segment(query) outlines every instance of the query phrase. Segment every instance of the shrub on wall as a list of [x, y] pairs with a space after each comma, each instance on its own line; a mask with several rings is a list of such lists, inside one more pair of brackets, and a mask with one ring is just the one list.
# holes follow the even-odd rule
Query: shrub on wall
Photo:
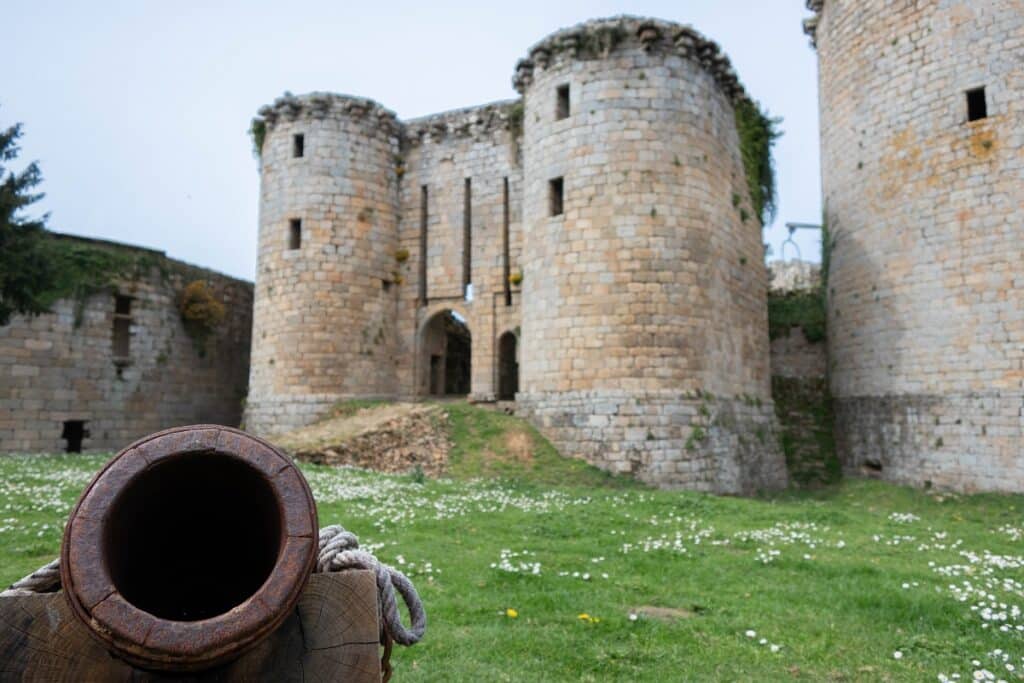
[[207, 339], [223, 321], [226, 312], [223, 304], [217, 300], [207, 283], [203, 280], [197, 280], [190, 283], [182, 290], [179, 300], [179, 309], [185, 328], [195, 343], [200, 356], [205, 355]]
[[768, 298], [769, 328], [771, 340], [786, 336], [792, 327], [801, 327], [808, 342], [820, 342], [826, 338], [826, 314], [823, 291], [819, 287], [812, 290], [783, 293], [770, 292]]

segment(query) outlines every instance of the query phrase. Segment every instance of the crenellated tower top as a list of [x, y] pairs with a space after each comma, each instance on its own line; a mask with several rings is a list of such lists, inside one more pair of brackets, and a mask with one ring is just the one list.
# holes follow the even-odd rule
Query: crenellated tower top
[[381, 131], [389, 135], [400, 135], [401, 125], [395, 113], [373, 100], [354, 96], [322, 92], [314, 92], [297, 96], [287, 92], [270, 104], [261, 107], [253, 123], [265, 125], [269, 132], [280, 120], [292, 122], [302, 119], [319, 119], [340, 117], [367, 122], [374, 130]]
[[816, 46], [816, 34], [821, 12], [823, 8], [825, 0], [806, 0], [806, 6], [808, 10], [812, 11], [814, 15], [804, 20], [803, 25], [805, 33], [810, 37], [812, 46]]
[[517, 63], [513, 81], [514, 88], [522, 94], [529, 88], [533, 80], [535, 69], [543, 69], [558, 59], [605, 59], [614, 51], [626, 48], [640, 48], [647, 52], [658, 52], [678, 55], [698, 63], [710, 74], [733, 103], [749, 99], [729, 59], [715, 42], [708, 39], [691, 27], [662, 20], [624, 15], [608, 18], [590, 20], [551, 34], [533, 46], [526, 57]]

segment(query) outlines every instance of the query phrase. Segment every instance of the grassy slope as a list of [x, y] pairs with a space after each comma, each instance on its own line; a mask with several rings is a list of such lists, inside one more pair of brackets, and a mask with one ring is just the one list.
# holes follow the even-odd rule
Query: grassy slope
[[[978, 614], [952, 596], [947, 587], [967, 579], [980, 585], [984, 566], [961, 557], [960, 550], [1020, 555], [1022, 542], [998, 527], [1024, 528], [1023, 497], [939, 497], [875, 482], [851, 481], [822, 491], [751, 500], [646, 490], [560, 459], [536, 436], [531, 460], [522, 457], [522, 439], [514, 438], [511, 459], [505, 430], [523, 429], [514, 419], [454, 404], [450, 409], [456, 446], [451, 473], [459, 477], [504, 475], [506, 479], [428, 481], [303, 465], [319, 502], [321, 524], [343, 523], [382, 559], [410, 572], [423, 595], [431, 619], [426, 640], [413, 648], [395, 650], [397, 680], [866, 680], [936, 680], [937, 673], [971, 675], [973, 658], [997, 672], [987, 653], [999, 648], [1011, 654], [1020, 670], [1024, 635], [981, 628]], [[58, 550], [61, 518], [102, 457], [0, 457], [0, 582], [8, 582], [50, 559]], [[503, 549], [533, 553], [509, 561], [540, 562], [540, 575], [495, 569]], [[668, 621], [627, 615], [642, 605], [679, 609], [683, 617]], [[675, 538], [678, 530], [685, 553], [642, 547], [644, 539]], [[941, 576], [929, 563], [971, 565], [969, 577]], [[1022, 604], [1024, 588], [995, 591], [1002, 602]], [[1024, 582], [1024, 569], [1012, 565], [993, 574]], [[757, 560], [758, 553], [776, 549], [781, 554], [766, 565]], [[918, 520], [902, 522], [889, 518], [892, 512], [917, 514]], [[757, 641], [762, 637], [782, 647], [775, 653]], [[894, 536], [915, 538], [892, 545]], [[589, 582], [570, 573], [590, 573]], [[600, 621], [579, 619], [583, 612]]]

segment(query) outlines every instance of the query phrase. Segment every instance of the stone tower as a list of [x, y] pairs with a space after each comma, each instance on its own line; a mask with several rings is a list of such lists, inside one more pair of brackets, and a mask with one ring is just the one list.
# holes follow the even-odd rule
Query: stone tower
[[847, 468], [877, 472], [893, 481], [966, 490], [1024, 491], [1024, 204], [1024, 0], [920, 0], [914, 3], [885, 0], [810, 0], [815, 16], [806, 23], [819, 56], [823, 188], [831, 245], [828, 277], [830, 375], [836, 410], [839, 455]]
[[259, 236], [250, 391], [246, 414], [246, 427], [258, 433], [279, 432], [311, 421], [339, 400], [356, 397], [392, 396], [395, 392], [396, 293], [392, 285], [397, 245], [399, 125], [394, 115], [370, 100], [315, 92], [301, 97], [285, 96], [259, 112], [266, 132], [262, 143]]
[[776, 486], [785, 482], [785, 469], [775, 443], [770, 385], [761, 225], [751, 211], [733, 105], [746, 97], [726, 57], [693, 29], [668, 22], [622, 17], [593, 21], [555, 33], [534, 46], [517, 67], [515, 85], [524, 96], [522, 380], [518, 402], [563, 452], [660, 485], [735, 493]]

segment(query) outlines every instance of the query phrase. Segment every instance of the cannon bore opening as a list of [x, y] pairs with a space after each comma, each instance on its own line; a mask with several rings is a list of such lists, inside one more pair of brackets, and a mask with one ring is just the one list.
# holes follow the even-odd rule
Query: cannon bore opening
[[215, 453], [197, 453], [170, 459], [147, 470], [130, 482], [115, 501], [104, 530], [103, 555], [116, 588], [128, 602], [157, 617], [177, 621], [196, 621], [216, 617], [244, 602], [261, 587], [275, 566], [281, 547], [281, 514], [274, 491], [258, 471], [238, 459]]

